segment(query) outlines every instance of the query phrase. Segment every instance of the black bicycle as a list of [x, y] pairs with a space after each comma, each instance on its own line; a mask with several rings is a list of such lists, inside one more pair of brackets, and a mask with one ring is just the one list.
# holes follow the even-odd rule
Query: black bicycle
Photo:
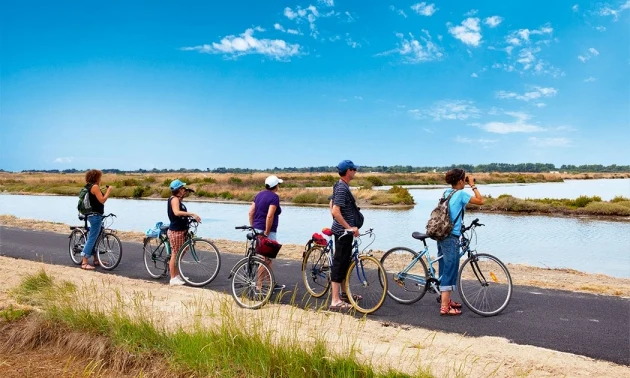
[[[116, 215], [112, 213], [103, 216], [101, 230], [94, 246], [93, 253], [97, 258], [101, 268], [108, 270], [112, 270], [116, 268], [120, 262], [122, 257], [122, 245], [119, 238], [115, 234], [116, 231], [110, 228]], [[78, 219], [84, 221], [84, 226], [70, 226], [71, 231], [69, 245], [69, 254], [74, 264], [81, 265], [82, 259], [81, 252], [83, 251], [90, 229], [86, 215], [80, 214]]]
[[256, 254], [258, 239], [259, 234], [252, 226], [239, 226], [234, 229], [247, 231], [246, 256], [235, 264], [228, 277], [231, 281], [231, 294], [239, 306], [251, 309], [258, 309], [268, 302], [272, 296], [275, 285], [275, 277], [271, 268], [262, 257]]

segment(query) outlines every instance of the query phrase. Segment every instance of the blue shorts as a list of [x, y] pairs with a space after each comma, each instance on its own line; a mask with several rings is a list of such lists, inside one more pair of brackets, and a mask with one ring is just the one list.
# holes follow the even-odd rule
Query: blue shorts
[[459, 253], [460, 249], [459, 242], [459, 237], [454, 235], [449, 235], [446, 239], [437, 242], [438, 248], [438, 257], [443, 256], [438, 262], [439, 269], [440, 291], [453, 291], [456, 289], [459, 264]]

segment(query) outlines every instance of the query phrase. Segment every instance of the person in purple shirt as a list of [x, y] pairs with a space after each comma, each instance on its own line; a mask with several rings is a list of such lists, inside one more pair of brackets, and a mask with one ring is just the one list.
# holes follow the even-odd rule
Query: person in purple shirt
[[[249, 211], [249, 223], [257, 232], [262, 233], [270, 239], [277, 241], [277, 231], [279, 216], [281, 213], [280, 200], [277, 193], [279, 186], [283, 181], [273, 174], [265, 179], [265, 190], [263, 190], [256, 195]], [[285, 285], [276, 284], [273, 291], [278, 291], [284, 289]], [[262, 256], [266, 262], [272, 269], [272, 259]]]

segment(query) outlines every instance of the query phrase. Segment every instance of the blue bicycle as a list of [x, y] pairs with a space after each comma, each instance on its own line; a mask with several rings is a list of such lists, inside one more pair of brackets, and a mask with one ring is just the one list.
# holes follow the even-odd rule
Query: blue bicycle
[[[345, 280], [345, 291], [348, 295], [347, 299], [356, 310], [362, 313], [367, 314], [377, 311], [382, 305], [385, 299], [387, 291], [387, 283], [385, 270], [378, 260], [371, 255], [371, 251], [365, 251], [373, 243], [375, 235], [373, 229], [369, 230], [355, 238], [353, 244], [352, 262], [348, 270]], [[326, 294], [331, 284], [330, 274], [333, 263], [334, 246], [331, 229], [323, 229], [323, 233], [331, 238], [327, 241], [313, 241], [309, 243], [303, 255], [302, 268], [302, 277], [307, 290], [314, 298], [320, 298]], [[367, 237], [371, 239], [370, 243], [359, 251], [361, 243], [361, 237]], [[348, 232], [340, 237], [352, 237], [352, 233]]]
[[[458, 274], [458, 292], [464, 304], [473, 312], [482, 316], [495, 316], [505, 309], [511, 298], [513, 287], [511, 276], [506, 266], [497, 258], [489, 254], [479, 253], [470, 247], [471, 239], [476, 236], [475, 228], [483, 226], [476, 218], [468, 227], [462, 226], [462, 233], [460, 239], [460, 258], [466, 254], [467, 258], [460, 266]], [[430, 236], [417, 232], [413, 232], [412, 237], [423, 242], [425, 248], [418, 252], [405, 247], [397, 247], [389, 250], [382, 257], [380, 262], [386, 270], [389, 283], [388, 295], [397, 302], [405, 304], [415, 303], [423, 297], [428, 290], [440, 295], [439, 286], [440, 282], [436, 275], [434, 264], [440, 260], [442, 256], [434, 259], [430, 256], [426, 240]], [[440, 302], [439, 295], [437, 299]]]

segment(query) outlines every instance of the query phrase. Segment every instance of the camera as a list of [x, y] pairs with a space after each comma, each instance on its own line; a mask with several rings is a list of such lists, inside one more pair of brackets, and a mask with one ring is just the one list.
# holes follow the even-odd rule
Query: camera
[[[470, 183], [470, 179], [469, 176], [466, 176], [465, 178], [465, 182], [468, 183]], [[476, 182], [476, 179], [473, 178], [473, 184], [477, 183]]]

